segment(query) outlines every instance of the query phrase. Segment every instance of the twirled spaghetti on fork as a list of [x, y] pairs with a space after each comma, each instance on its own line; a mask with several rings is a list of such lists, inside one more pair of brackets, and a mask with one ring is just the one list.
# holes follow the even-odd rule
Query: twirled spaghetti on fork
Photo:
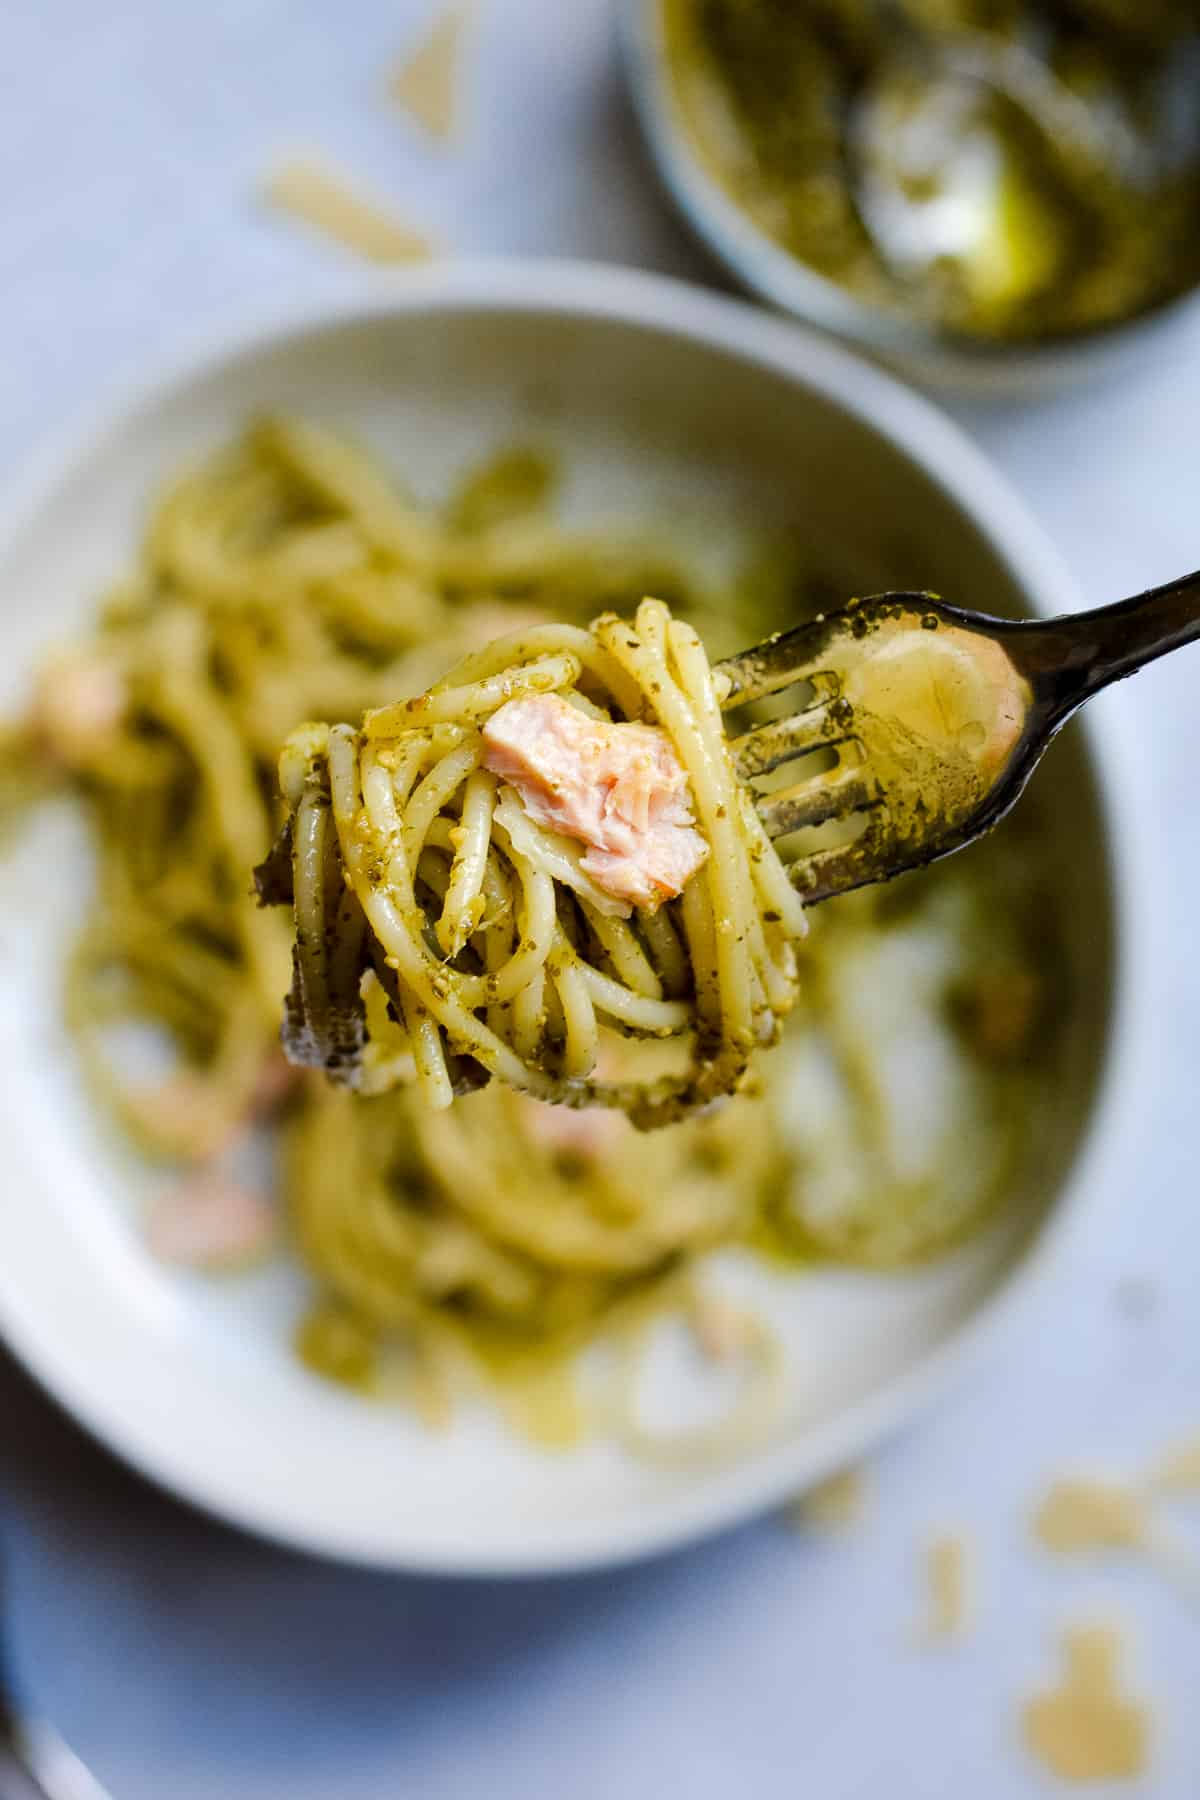
[[[700, 637], [658, 600], [644, 600], [633, 623], [606, 613], [589, 628], [549, 625], [504, 637], [463, 660], [424, 695], [369, 712], [362, 726], [302, 727], [280, 759], [290, 840], [259, 877], [264, 896], [295, 905], [295, 977], [284, 1030], [289, 1054], [352, 1086], [380, 1085], [380, 1053], [364, 1059], [371, 1031], [362, 984], [378, 983], [408, 1051], [393, 1041], [391, 1075], [414, 1075], [429, 1105], [447, 1107], [456, 1092], [493, 1076], [542, 1100], [618, 1107], [644, 1128], [673, 1122], [739, 1087], [756, 1046], [773, 1042], [796, 997], [795, 941], [805, 933], [803, 908], [730, 760], [713, 677]], [[596, 1072], [605, 1027], [632, 1038], [688, 1037], [686, 1069], [610, 1082]]]

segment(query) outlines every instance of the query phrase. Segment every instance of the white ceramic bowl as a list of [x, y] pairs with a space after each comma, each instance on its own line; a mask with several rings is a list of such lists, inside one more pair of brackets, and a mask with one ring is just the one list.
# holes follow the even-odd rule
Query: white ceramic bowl
[[[697, 1475], [639, 1466], [604, 1444], [556, 1458], [515, 1445], [489, 1416], [467, 1418], [445, 1438], [430, 1438], [405, 1417], [322, 1384], [293, 1362], [286, 1343], [299, 1292], [295, 1270], [218, 1284], [163, 1271], [143, 1253], [132, 1217], [153, 1178], [121, 1151], [85, 1103], [59, 1016], [57, 954], [86, 901], [86, 859], [66, 814], [44, 818], [1, 873], [0, 1124], [6, 1147], [0, 1226], [0, 1326], [20, 1356], [76, 1416], [143, 1471], [213, 1512], [295, 1545], [379, 1565], [449, 1571], [557, 1570], [601, 1563], [678, 1543], [782, 1499], [856, 1454], [938, 1391], [947, 1377], [1011, 1320], [1071, 1223], [1105, 1184], [1131, 1179], [1121, 1119], [1138, 1028], [1130, 1007], [1133, 897], [1110, 863], [1118, 762], [1078, 733], [1041, 779], [1054, 810], [1053, 854], [1080, 930], [1072, 952], [1081, 1004], [1060, 1099], [1061, 1141], [1048, 1152], [1033, 1222], [989, 1236], [932, 1269], [888, 1277], [838, 1271], [757, 1277], [793, 1353], [789, 1400], [771, 1441], [732, 1465]], [[547, 264], [442, 265], [224, 329], [155, 371], [43, 464], [0, 528], [0, 626], [6, 702], [17, 698], [39, 649], [87, 618], [98, 590], [130, 562], [146, 501], [167, 473], [264, 407], [302, 410], [373, 439], [422, 492], [435, 494], [464, 461], [528, 428], [567, 452], [572, 510], [664, 514], [718, 536], [739, 520], [786, 516], [810, 534], [815, 555], [853, 587], [924, 584], [986, 607], [1054, 612], [1074, 604], [1059, 564], [1021, 506], [971, 445], [929, 405], [824, 341], [739, 304], [630, 271]]]
[[928, 384], [971, 392], [1035, 396], [1115, 373], [1169, 352], [1178, 325], [1197, 300], [1194, 291], [1137, 318], [1089, 333], [1038, 344], [990, 345], [944, 334], [864, 302], [794, 256], [762, 230], [730, 196], [696, 153], [675, 97], [664, 46], [662, 0], [622, 0], [617, 13], [622, 56], [635, 109], [652, 162], [666, 190], [690, 228], [739, 284], [753, 294]]

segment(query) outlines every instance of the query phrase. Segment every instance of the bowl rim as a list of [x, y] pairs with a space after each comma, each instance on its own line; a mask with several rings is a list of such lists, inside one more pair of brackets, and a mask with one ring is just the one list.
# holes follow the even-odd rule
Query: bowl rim
[[[28, 1308], [0, 1263], [0, 1330], [22, 1363], [83, 1426], [149, 1479], [217, 1518], [298, 1550], [374, 1567], [433, 1574], [489, 1576], [566, 1573], [626, 1562], [695, 1541], [777, 1504], [864, 1453], [976, 1364], [1047, 1288], [1088, 1215], [1104, 1167], [1127, 1141], [1140, 1102], [1139, 1072], [1150, 1066], [1148, 988], [1140, 976], [1144, 935], [1134, 928], [1140, 909], [1136, 742], [1108, 717], [1103, 735], [1084, 719], [1085, 749], [1097, 788], [1113, 917], [1110, 1025], [1093, 1098], [1072, 1162], [1037, 1234], [963, 1323], [895, 1380], [794, 1440], [766, 1447], [704, 1477], [652, 1512], [586, 1520], [548, 1540], [465, 1545], [456, 1555], [418, 1542], [370, 1543], [335, 1525], [305, 1526], [123, 1413], [120, 1396], [95, 1383], [60, 1349], [52, 1320]], [[21, 480], [0, 497], [0, 560], [47, 500], [145, 408], [233, 358], [271, 349], [293, 336], [401, 315], [446, 312], [500, 313], [627, 325], [675, 337], [807, 387], [878, 435], [938, 484], [991, 546], [1036, 614], [1076, 609], [1076, 590], [1058, 554], [1015, 492], [964, 432], [929, 401], [872, 365], [797, 323], [669, 277], [575, 260], [469, 259], [343, 282], [225, 316], [143, 364], [134, 377], [109, 381], [107, 395], [31, 459]]]
[[1005, 391], [1080, 380], [1108, 369], [1167, 332], [1200, 296], [1196, 285], [1134, 317], [1051, 340], [992, 344], [944, 333], [862, 301], [775, 242], [728, 193], [692, 145], [668, 76], [661, 21], [666, 0], [619, 0], [615, 24], [627, 83], [643, 138], [663, 188], [693, 234], [742, 287], [780, 309], [930, 383]]

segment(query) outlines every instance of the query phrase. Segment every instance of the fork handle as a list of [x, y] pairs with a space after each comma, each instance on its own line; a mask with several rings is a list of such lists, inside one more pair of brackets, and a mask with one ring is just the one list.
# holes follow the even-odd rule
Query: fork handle
[[1038, 700], [1056, 725], [1097, 692], [1172, 651], [1200, 638], [1200, 571], [1095, 611], [1015, 627], [1009, 648], [1023, 672], [1031, 679]]

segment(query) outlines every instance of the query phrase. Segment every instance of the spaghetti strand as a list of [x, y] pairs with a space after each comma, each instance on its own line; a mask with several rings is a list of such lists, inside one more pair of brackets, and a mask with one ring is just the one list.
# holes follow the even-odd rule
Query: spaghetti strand
[[[797, 964], [790, 945], [805, 929], [784, 871], [745, 800], [731, 761], [706, 655], [697, 635], [657, 600], [644, 600], [632, 622], [603, 614], [591, 629], [546, 627], [512, 637], [466, 658], [427, 694], [370, 713], [360, 735], [344, 726], [284, 749], [283, 766], [308, 753], [311, 782], [328, 783], [344, 878], [399, 985], [419, 1086], [431, 1107], [449, 1104], [447, 1056], [464, 1057], [526, 1094], [576, 1107], [598, 1105], [627, 1112], [643, 1129], [671, 1123], [738, 1089], [757, 1045], [774, 1040], [797, 995]], [[547, 823], [546, 813], [488, 765], [490, 729], [501, 709], [553, 690], [569, 703], [587, 671], [586, 711], [561, 715], [585, 733], [595, 781], [603, 746], [626, 729], [634, 782], [653, 770], [686, 790], [671, 818], [696, 818], [694, 868], [678, 900], [627, 902], [603, 858]], [[611, 1082], [600, 1071], [602, 1025], [635, 1039], [684, 1038], [689, 1046], [685, 1070]], [[487, 910], [483, 879], [489, 867], [514, 897], [516, 938], [478, 932]], [[601, 804], [649, 827], [656, 790], [635, 785], [623, 799], [616, 775]], [[300, 812], [292, 829], [293, 891], [301, 893], [306, 839]], [[547, 778], [549, 816], [559, 819], [563, 777]], [[427, 844], [449, 853], [450, 864], [422, 862]], [[450, 731], [456, 740], [440, 754], [432, 734]], [[311, 980], [293, 993], [292, 1008], [303, 1008]], [[293, 1052], [303, 1056], [304, 1038], [293, 1033]]]

